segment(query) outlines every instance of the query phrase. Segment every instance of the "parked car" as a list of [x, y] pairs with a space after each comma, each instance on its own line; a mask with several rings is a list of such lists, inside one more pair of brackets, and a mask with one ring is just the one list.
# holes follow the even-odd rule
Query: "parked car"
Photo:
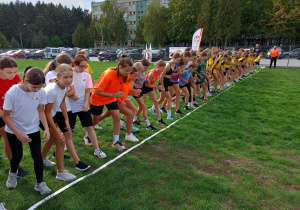
[[35, 57], [35, 52], [39, 49], [29, 49], [31, 50], [26, 50], [25, 53], [25, 59], [34, 59]]
[[300, 48], [296, 48], [296, 49], [286, 52], [283, 52], [284, 57], [297, 57], [300, 51]]
[[60, 50], [61, 49], [57, 48], [46, 47], [44, 51], [44, 58], [48, 59], [52, 59], [56, 57], [56, 55], [60, 54]]
[[1, 53], [0, 56], [0, 58], [4, 56], [8, 56], [8, 55], [13, 53], [17, 50], [11, 50], [4, 53]]
[[228, 47], [224, 50], [227, 51], [225, 50], [230, 50], [232, 53], [237, 51], [236, 47]]
[[106, 60], [113, 61], [117, 60], [117, 55], [116, 51], [111, 50], [107, 50], [105, 51], [101, 51], [98, 55], [98, 56], [99, 61], [102, 61]]
[[16, 59], [23, 58], [25, 58], [25, 50], [19, 50], [17, 51], [16, 51], [12, 53], [8, 54], [10, 56]]
[[[283, 47], [277, 47], [278, 51], [279, 49], [279, 54], [278, 58], [280, 59], [284, 57], [283, 51], [284, 52], [282, 48]], [[273, 47], [268, 50], [266, 58], [269, 59], [271, 58], [270, 53], [272, 49], [275, 49]]]
[[77, 52], [76, 50], [70, 49], [68, 50], [64, 49], [66, 50], [61, 51], [61, 53], [67, 53], [70, 57], [74, 58]]
[[34, 52], [33, 58], [37, 59], [41, 58], [39, 59], [44, 59], [45, 58], [44, 51], [44, 50], [38, 50]]
[[143, 59], [143, 54], [137, 50], [128, 50], [123, 53], [121, 54], [127, 54], [127, 55], [132, 61], [139, 60]]
[[165, 50], [152, 50], [152, 62], [160, 60], [168, 60], [168, 58], [169, 60], [168, 55]]
[[92, 48], [94, 49], [90, 49], [88, 53], [89, 56], [92, 57], [97, 57], [99, 55], [100, 51], [101, 51], [103, 50], [96, 48]]
[[300, 60], [300, 50], [298, 54], [297, 60]]

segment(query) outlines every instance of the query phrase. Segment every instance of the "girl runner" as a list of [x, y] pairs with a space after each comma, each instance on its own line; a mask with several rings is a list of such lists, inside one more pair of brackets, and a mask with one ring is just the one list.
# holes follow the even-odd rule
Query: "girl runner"
[[6, 124], [5, 129], [12, 153], [12, 157], [10, 163], [11, 167], [6, 184], [7, 188], [16, 188], [17, 184], [17, 173], [18, 167], [23, 155], [23, 144], [29, 143], [31, 154], [34, 161], [34, 166], [36, 177], [36, 183], [34, 189], [42, 194], [50, 193], [51, 191], [43, 180], [43, 161], [41, 151], [41, 141], [39, 127], [39, 118], [45, 128], [44, 133], [45, 142], [49, 141], [50, 135], [48, 126], [44, 110], [44, 106], [47, 102], [45, 90], [42, 87], [45, 81], [44, 75], [41, 69], [36, 68], [32, 68], [24, 71], [23, 82], [18, 85], [13, 86], [6, 94], [3, 110], [3, 118]]

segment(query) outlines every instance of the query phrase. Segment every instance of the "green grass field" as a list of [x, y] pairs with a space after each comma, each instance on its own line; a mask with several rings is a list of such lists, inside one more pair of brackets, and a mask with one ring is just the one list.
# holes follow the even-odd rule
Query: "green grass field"
[[[299, 209], [300, 203], [300, 134], [298, 126], [300, 122], [299, 91], [300, 73], [299, 69], [265, 69], [237, 84], [229, 90], [224, 91], [217, 97], [188, 116], [107, 167], [96, 174], [87, 178], [40, 206], [39, 209], [169, 209], [173, 208], [182, 209]], [[17, 188], [12, 190], [7, 189], [5, 185], [9, 168], [9, 163], [6, 158], [0, 162], [0, 202], [5, 202], [8, 209], [26, 209], [46, 197], [33, 190], [35, 180], [33, 165], [28, 146], [24, 144], [24, 154], [21, 165], [32, 174], [24, 178], [19, 178]], [[101, 148], [107, 155], [107, 159], [98, 159], [93, 154], [93, 148], [85, 146], [83, 138], [85, 132], [78, 121], [73, 138], [79, 157], [85, 162], [91, 165], [91, 170], [84, 172], [75, 171], [75, 162], [71, 160], [65, 160], [65, 167], [78, 178], [91, 172], [122, 153], [109, 146], [112, 142], [112, 121], [110, 117], [99, 123], [104, 129], [96, 131]], [[56, 167], [44, 169], [44, 180], [54, 193], [68, 183], [55, 180]], [[90, 64], [94, 72], [93, 77], [96, 82], [102, 72], [109, 66], [115, 66], [116, 63], [108, 63], [91, 62]], [[41, 61], [18, 61], [20, 71], [29, 65], [44, 67], [47, 62]], [[141, 141], [154, 133], [146, 129], [144, 124], [136, 135]], [[156, 124], [156, 118], [148, 113], [151, 122], [159, 129], [165, 128]], [[4, 156], [3, 143], [0, 143], [1, 155]], [[124, 140], [125, 132], [121, 131], [120, 138]], [[136, 144], [126, 142], [128, 148]], [[146, 100], [149, 108], [151, 100]], [[52, 155], [53, 147], [48, 156]]]

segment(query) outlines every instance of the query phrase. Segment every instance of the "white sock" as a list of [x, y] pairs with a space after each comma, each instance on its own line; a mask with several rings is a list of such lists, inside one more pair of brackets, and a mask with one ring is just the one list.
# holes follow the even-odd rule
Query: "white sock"
[[167, 114], [170, 118], [171, 114], [171, 110], [167, 110]]
[[155, 106], [154, 105], [150, 108], [153, 110], [155, 110]]
[[126, 133], [126, 136], [128, 136], [132, 134], [133, 133]]
[[209, 87], [210, 92], [212, 92], [212, 87]]
[[120, 122], [120, 126], [123, 126], [124, 122], [125, 121], [121, 119]]
[[151, 125], [149, 121], [150, 120], [145, 120], [147, 126], [150, 126]]
[[190, 101], [188, 104], [191, 108], [192, 104]]
[[88, 137], [88, 133], [87, 130], [85, 135], [87, 136], [85, 137]]
[[113, 135], [114, 143], [118, 142], [119, 140], [119, 135]]
[[218, 85], [218, 90], [220, 87], [220, 85]]
[[139, 116], [135, 116], [133, 120], [134, 123], [137, 119], [138, 117]]

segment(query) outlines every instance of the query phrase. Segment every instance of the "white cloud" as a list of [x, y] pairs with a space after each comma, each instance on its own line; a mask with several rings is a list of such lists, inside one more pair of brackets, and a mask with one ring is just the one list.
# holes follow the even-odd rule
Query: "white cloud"
[[[79, 6], [84, 9], [88, 9], [90, 12], [91, 6], [91, 0], [76, 0], [78, 1], [72, 0], [40, 0], [41, 2], [48, 3], [59, 4], [59, 3], [70, 8], [72, 8], [72, 6], [76, 7], [80, 7]], [[20, 0], [23, 2], [32, 2], [34, 5], [38, 0], [29, 1], [27, 0]], [[7, 3], [12, 2], [9, 0], [0, 0], [0, 3]]]

